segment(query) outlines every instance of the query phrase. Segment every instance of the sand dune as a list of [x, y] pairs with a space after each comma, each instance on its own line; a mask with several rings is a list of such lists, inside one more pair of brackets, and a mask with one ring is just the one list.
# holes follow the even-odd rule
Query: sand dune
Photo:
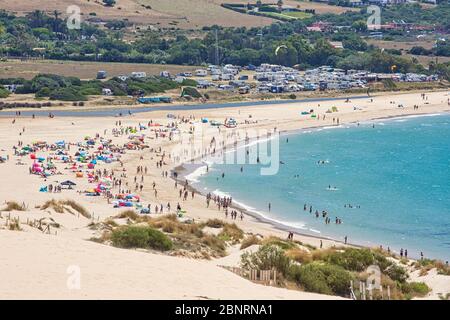
[[[336, 299], [337, 297], [321, 295], [258, 285], [244, 279], [207, 261], [200, 261], [109, 247], [87, 241], [70, 239], [55, 236], [0, 230], [1, 251], [0, 260], [0, 299], [169, 299]], [[67, 282], [74, 284], [70, 277], [74, 275], [71, 266], [80, 267], [80, 289], [68, 289]]]

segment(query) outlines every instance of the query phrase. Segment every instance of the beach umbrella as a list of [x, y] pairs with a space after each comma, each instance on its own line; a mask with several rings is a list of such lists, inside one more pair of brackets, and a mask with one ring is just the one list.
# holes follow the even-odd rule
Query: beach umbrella
[[66, 186], [70, 189], [72, 189], [73, 186], [77, 186], [75, 185], [77, 184], [69, 180], [65, 181], [61, 183], [62, 186]]

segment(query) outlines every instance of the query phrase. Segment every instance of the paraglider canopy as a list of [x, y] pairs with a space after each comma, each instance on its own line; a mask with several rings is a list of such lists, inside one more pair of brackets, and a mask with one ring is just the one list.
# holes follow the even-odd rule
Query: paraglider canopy
[[287, 49], [289, 48], [285, 45], [282, 45], [278, 46], [275, 50], [275, 54], [277, 57], [280, 50], [280, 49], [284, 48], [282, 49]]

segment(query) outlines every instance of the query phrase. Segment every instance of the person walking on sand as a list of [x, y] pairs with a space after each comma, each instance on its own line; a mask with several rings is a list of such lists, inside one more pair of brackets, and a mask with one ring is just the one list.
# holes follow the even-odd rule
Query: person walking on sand
[[323, 242], [324, 241], [320, 240], [320, 249], [324, 248], [323, 247]]

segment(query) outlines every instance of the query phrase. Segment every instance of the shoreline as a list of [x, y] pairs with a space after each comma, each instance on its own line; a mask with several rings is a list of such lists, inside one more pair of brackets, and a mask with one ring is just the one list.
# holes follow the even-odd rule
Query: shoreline
[[[144, 104], [103, 106], [102, 105], [92, 106], [77, 107], [69, 106], [62, 107], [56, 105], [51, 107], [35, 108], [0, 109], [0, 118], [15, 117], [15, 111], [20, 111], [24, 117], [34, 115], [47, 117], [48, 113], [52, 113], [56, 116], [63, 117], [103, 117], [108, 116], [117, 117], [121, 111], [123, 116], [128, 115], [128, 111], [132, 111], [132, 115], [160, 111], [188, 111], [229, 108], [266, 106], [273, 105], [286, 105], [297, 103], [307, 103], [337, 101], [347, 99], [355, 99], [374, 98], [386, 95], [394, 95], [411, 94], [421, 92], [421, 90], [402, 90], [400, 91], [377, 91], [373, 92], [368, 95], [363, 93], [350, 93], [332, 92], [328, 94], [312, 96], [301, 96], [297, 99], [283, 99], [279, 97], [275, 97], [272, 99], [251, 99], [239, 101], [230, 101], [222, 102], [218, 99], [204, 104], [196, 102], [192, 103], [177, 102], [169, 104], [163, 104], [159, 103], [146, 105]], [[448, 92], [450, 88], [438, 88], [425, 91], [429, 93], [444, 92]]]
[[[294, 232], [294, 235], [322, 240], [332, 241], [340, 244], [344, 246], [350, 246], [358, 248], [375, 248], [363, 244], [348, 242], [347, 243], [332, 236], [316, 235], [304, 232], [300, 227], [290, 226], [285, 221], [278, 221], [267, 216], [263, 213], [254, 208], [251, 209], [244, 201], [236, 201], [233, 196], [232, 204], [228, 207], [238, 210], [246, 215], [250, 216], [259, 222], [270, 226], [279, 231], [288, 232]], [[183, 183], [187, 180], [189, 182], [187, 187], [190, 192], [192, 191], [199, 195], [206, 198], [206, 192], [200, 190], [198, 186], [194, 185], [200, 181], [187, 177], [198, 170], [207, 166], [202, 160], [202, 164], [188, 163], [192, 161], [200, 160], [201, 156], [189, 160], [171, 169], [171, 173], [170, 178], [179, 183]], [[438, 113], [430, 113], [426, 112], [408, 115], [379, 117], [365, 120], [365, 123], [387, 120], [410, 119], [424, 117], [428, 117], [450, 115], [450, 110], [446, 110]], [[280, 136], [293, 135], [301, 134], [305, 131], [318, 131], [325, 128], [334, 128], [327, 125], [320, 125], [311, 127], [280, 131]], [[348, 129], [343, 125], [351, 125], [353, 128], [359, 121], [354, 122], [349, 122], [334, 126], [337, 129]], [[251, 139], [242, 145], [233, 146], [231, 153], [238, 148], [244, 148], [257, 139]], [[176, 178], [172, 177], [175, 170], [179, 175], [181, 169], [181, 175]], [[410, 260], [417, 260], [420, 258], [412, 256]], [[222, 152], [224, 148], [228, 148], [231, 144], [225, 146], [220, 149]], [[208, 190], [207, 193], [214, 193], [215, 191]], [[438, 258], [436, 259], [444, 261], [445, 259]], [[197, 175], [199, 177], [207, 173]], [[319, 229], [319, 233], [323, 232]], [[218, 190], [225, 194], [225, 192]], [[223, 196], [216, 193], [216, 195]], [[238, 143], [243, 141], [242, 139]]]

